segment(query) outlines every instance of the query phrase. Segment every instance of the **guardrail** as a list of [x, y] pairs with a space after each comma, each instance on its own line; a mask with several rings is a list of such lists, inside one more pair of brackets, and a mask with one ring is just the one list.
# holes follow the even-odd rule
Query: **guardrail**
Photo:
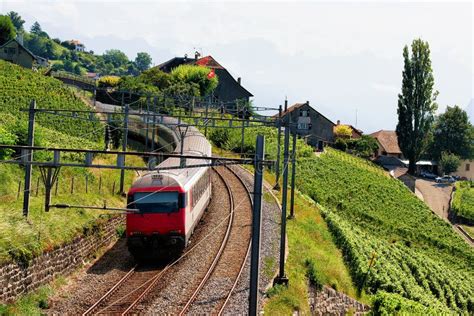
[[53, 71], [52, 73], [51, 71], [51, 76], [60, 79], [65, 79], [93, 86], [96, 86], [96, 80], [85, 77], [78, 75], [62, 71]]

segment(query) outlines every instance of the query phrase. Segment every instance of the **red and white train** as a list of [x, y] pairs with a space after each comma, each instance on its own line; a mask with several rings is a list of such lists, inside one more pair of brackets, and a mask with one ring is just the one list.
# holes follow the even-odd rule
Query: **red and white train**
[[[128, 213], [126, 220], [126, 231], [128, 250], [137, 258], [173, 253], [180, 253], [186, 247], [193, 232], [200, 220], [211, 199], [211, 176], [209, 167], [201, 167], [189, 168], [189, 166], [210, 162], [209, 160], [199, 159], [186, 159], [187, 168], [153, 171], [147, 173], [135, 181], [128, 192], [127, 208], [138, 209], [138, 213]], [[188, 155], [210, 157], [212, 149], [207, 139], [195, 127], [189, 127], [183, 140], [183, 154]], [[168, 158], [158, 165], [157, 168], [180, 166], [180, 158]], [[176, 147], [175, 153], [181, 152], [180, 142]]]

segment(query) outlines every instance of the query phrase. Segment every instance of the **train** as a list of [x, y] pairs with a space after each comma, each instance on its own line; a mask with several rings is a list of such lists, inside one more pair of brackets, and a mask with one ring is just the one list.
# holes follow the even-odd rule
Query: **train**
[[[196, 166], [211, 163], [208, 159], [185, 159], [186, 168], [180, 168], [182, 159], [173, 157], [165, 160], [156, 166], [156, 170], [149, 171], [135, 180], [127, 194], [127, 208], [138, 210], [126, 214], [126, 233], [128, 249], [133, 256], [138, 259], [168, 255], [179, 255], [187, 246], [194, 231], [210, 202], [212, 193], [211, 176], [211, 169], [207, 166]], [[181, 126], [172, 129], [176, 136], [177, 142], [173, 153], [181, 153], [181, 146], [184, 155], [200, 156], [204, 158], [211, 157], [212, 147], [208, 140], [194, 126], [189, 126], [184, 133]], [[159, 169], [172, 167], [176, 169]]]

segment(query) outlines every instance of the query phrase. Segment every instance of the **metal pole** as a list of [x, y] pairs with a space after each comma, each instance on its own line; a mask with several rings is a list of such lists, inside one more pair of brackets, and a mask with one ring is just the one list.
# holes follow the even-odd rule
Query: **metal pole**
[[45, 212], [49, 212], [49, 208], [51, 200], [51, 196], [52, 178], [52, 167], [47, 167], [45, 182], [45, 202], [44, 204]]
[[[129, 106], [127, 103], [125, 106], [124, 113], [125, 111], [124, 118], [124, 131], [122, 143], [122, 152], [126, 152], [127, 145], [128, 131], [128, 120]], [[124, 192], [124, 187], [125, 169], [121, 168], [120, 175], [120, 182], [119, 191], [122, 195]], [[122, 163], [122, 167], [125, 165], [125, 155], [123, 155]], [[122, 96], [122, 100], [123, 102], [123, 98]]]
[[249, 313], [250, 316], [256, 316], [258, 312], [258, 301], [259, 279], [260, 249], [261, 218], [262, 200], [263, 172], [263, 166], [262, 162], [264, 158], [264, 135], [258, 135], [256, 142], [255, 168], [254, 183], [254, 190], [252, 225], [252, 233], [250, 279]]
[[292, 165], [291, 186], [290, 207], [290, 214], [289, 218], [294, 218], [294, 204], [295, 186], [296, 166], [296, 141], [297, 139], [296, 128], [293, 133], [292, 152]]
[[155, 146], [156, 122], [156, 115], [157, 101], [157, 97], [154, 97], [154, 101], [153, 114], [153, 118], [152, 135], [152, 140], [151, 151], [154, 151]]
[[150, 96], [147, 96], [146, 105], [146, 110], [147, 115], [145, 116], [146, 122], [146, 128], [145, 145], [145, 151], [148, 151], [148, 146], [149, 128], [149, 106]]
[[243, 120], [244, 118], [244, 107], [242, 110], [242, 114], [241, 116], [242, 120], [241, 137], [241, 156], [242, 156], [244, 152], [245, 138], [244, 140], [245, 134], [245, 121]]
[[93, 105], [95, 109], [96, 107], [96, 97], [97, 91], [96, 87], [94, 87], [93, 92]]
[[291, 124], [286, 124], [285, 128], [284, 145], [284, 152], [283, 175], [283, 184], [282, 203], [281, 226], [280, 254], [279, 270], [279, 274], [275, 281], [276, 284], [288, 284], [288, 279], [285, 274], [284, 268], [285, 260], [286, 238], [286, 224], [287, 202], [287, 195], [288, 173], [289, 147], [289, 142], [290, 130], [289, 125]]
[[277, 147], [277, 153], [276, 172], [275, 170], [276, 178], [276, 182], [274, 186], [275, 191], [276, 190], [280, 190], [279, 180], [280, 176], [280, 158], [281, 148], [280, 150], [281, 144], [281, 125], [282, 111], [282, 107], [283, 106], [279, 105], [279, 114], [277, 123], [278, 125]]
[[[26, 158], [25, 175], [24, 191], [23, 206], [23, 214], [26, 218], [28, 216], [30, 200], [31, 179], [32, 167], [30, 163], [33, 159], [33, 150], [28, 150]], [[34, 146], [34, 135], [35, 113], [36, 101], [32, 100], [30, 104], [29, 110], [28, 129], [28, 146]]]
[[207, 131], [208, 119], [208, 115], [209, 105], [211, 101], [210, 96], [207, 103], [206, 101], [205, 115], [206, 117], [205, 135], [207, 139]]

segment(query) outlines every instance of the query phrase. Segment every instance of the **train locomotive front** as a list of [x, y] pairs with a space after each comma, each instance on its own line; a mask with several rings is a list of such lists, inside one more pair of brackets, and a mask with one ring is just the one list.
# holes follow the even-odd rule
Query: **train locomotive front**
[[[137, 258], [144, 258], [180, 254], [187, 245], [189, 240], [208, 205], [211, 198], [211, 176], [209, 167], [191, 166], [209, 163], [208, 159], [189, 159], [185, 160], [186, 168], [168, 169], [159, 170], [162, 168], [175, 168], [181, 166], [181, 158], [168, 158], [158, 165], [155, 171], [151, 171], [140, 177], [132, 184], [127, 197], [127, 208], [136, 209], [136, 213], [127, 213], [126, 226], [127, 245], [130, 252]], [[183, 155], [210, 157], [211, 153], [211, 145], [201, 133], [193, 127], [189, 127], [184, 138], [178, 142], [176, 148], [180, 149], [181, 145], [179, 142], [183, 141]]]

